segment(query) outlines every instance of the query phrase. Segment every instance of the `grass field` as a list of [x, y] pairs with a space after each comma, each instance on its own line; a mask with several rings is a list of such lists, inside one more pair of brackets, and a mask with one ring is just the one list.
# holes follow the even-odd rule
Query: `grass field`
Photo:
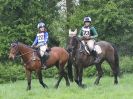
[[26, 91], [27, 82], [26, 81], [18, 81], [14, 83], [2, 84], [0, 84], [0, 99], [133, 99], [133, 74], [126, 74], [119, 78], [119, 83], [118, 85], [114, 85], [113, 82], [113, 77], [110, 77], [104, 76], [101, 80], [100, 84], [97, 86], [93, 84], [95, 77], [89, 78], [84, 78], [84, 83], [87, 84], [87, 88], [83, 89], [78, 87], [75, 83], [71, 83], [71, 85], [70, 87], [66, 87], [65, 85], [64, 78], [62, 81], [58, 89], [54, 89], [54, 84], [55, 84], [57, 80], [53, 78], [48, 78], [44, 80], [49, 87], [48, 89], [43, 89], [39, 83], [38, 80], [32, 80], [32, 87], [31, 91]]

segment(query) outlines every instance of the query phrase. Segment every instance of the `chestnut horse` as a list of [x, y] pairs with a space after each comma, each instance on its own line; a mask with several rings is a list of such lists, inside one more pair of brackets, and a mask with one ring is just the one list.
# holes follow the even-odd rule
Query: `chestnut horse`
[[[42, 77], [42, 71], [41, 73], [42, 68], [40, 59], [37, 53], [37, 51], [32, 48], [31, 47], [19, 42], [15, 42], [11, 44], [9, 56], [10, 59], [14, 59], [17, 55], [18, 53], [20, 57], [22, 57], [24, 64], [25, 69], [27, 78], [28, 86], [27, 85], [27, 90], [30, 90], [31, 88], [31, 75], [32, 71], [35, 71], [36, 72], [40, 83], [44, 88], [48, 86], [43, 82]], [[63, 77], [64, 77], [66, 81], [66, 85], [69, 86], [70, 84], [68, 79], [67, 74], [65, 71], [65, 65], [69, 58], [69, 54], [68, 53], [64, 48], [58, 47], [52, 47], [49, 53], [49, 57], [45, 62], [45, 64], [47, 67], [48, 68], [55, 66], [58, 68], [59, 72], [59, 78], [55, 86], [55, 88], [58, 88], [60, 82]]]
[[81, 40], [75, 35], [77, 34], [75, 30], [75, 32], [68, 31], [72, 33], [69, 33], [69, 37], [67, 47], [68, 52], [69, 50], [70, 56], [69, 64], [68, 68], [69, 72], [69, 77], [72, 81], [73, 77], [72, 68], [72, 64], [74, 65], [75, 73], [74, 78], [75, 82], [79, 85], [77, 86], [84, 87], [84, 84], [82, 84], [83, 68], [84, 68], [94, 65], [96, 66], [96, 70], [98, 71], [98, 77], [96, 79], [94, 84], [99, 84], [100, 78], [101, 78], [103, 74], [103, 69], [102, 71], [101, 64], [105, 61], [107, 61], [109, 64], [113, 72], [114, 76], [114, 83], [117, 84], [118, 82], [117, 75], [118, 77], [119, 71], [119, 59], [118, 54], [116, 48], [109, 43], [110, 42], [102, 41], [96, 42], [96, 45], [100, 46], [101, 50], [102, 51], [100, 55], [101, 59], [99, 63], [94, 63], [95, 58], [94, 57], [91, 53], [89, 54], [85, 49], [85, 47], [82, 53], [80, 50], [82, 45], [83, 47]]

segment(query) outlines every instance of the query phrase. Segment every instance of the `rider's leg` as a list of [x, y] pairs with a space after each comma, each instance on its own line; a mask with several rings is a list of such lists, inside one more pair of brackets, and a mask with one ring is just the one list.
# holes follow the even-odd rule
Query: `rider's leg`
[[95, 41], [96, 40], [92, 39], [88, 41], [87, 44], [89, 48], [89, 49], [94, 57], [95, 59], [94, 63], [99, 63], [100, 59], [99, 55], [94, 48], [95, 44], [94, 46]]
[[46, 56], [47, 51], [46, 53], [47, 45], [43, 45], [45, 46], [40, 46], [40, 53], [42, 66], [44, 66], [44, 62], [46, 59], [47, 54]]

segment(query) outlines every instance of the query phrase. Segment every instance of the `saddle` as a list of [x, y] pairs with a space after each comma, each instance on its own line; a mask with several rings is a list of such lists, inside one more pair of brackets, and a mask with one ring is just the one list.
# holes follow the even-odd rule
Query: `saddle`
[[89, 55], [90, 54], [90, 50], [88, 46], [86, 45], [88, 44], [83, 45], [85, 44], [81, 43], [80, 48], [80, 52], [84, 52], [84, 54], [87, 54], [85, 53], [86, 51]]
[[45, 61], [49, 58], [49, 53], [51, 50], [51, 48], [47, 48], [45, 52], [44, 53], [43, 57], [41, 57], [40, 53], [40, 49], [37, 47], [33, 47], [33, 49], [35, 49], [37, 53], [37, 54], [41, 61], [42, 59], [43, 63]]

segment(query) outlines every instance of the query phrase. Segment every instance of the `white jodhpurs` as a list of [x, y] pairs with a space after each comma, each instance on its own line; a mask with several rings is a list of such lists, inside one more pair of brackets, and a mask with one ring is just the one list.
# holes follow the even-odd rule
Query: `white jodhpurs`
[[43, 56], [47, 48], [47, 45], [42, 45], [44, 46], [40, 46], [40, 52], [41, 58]]

